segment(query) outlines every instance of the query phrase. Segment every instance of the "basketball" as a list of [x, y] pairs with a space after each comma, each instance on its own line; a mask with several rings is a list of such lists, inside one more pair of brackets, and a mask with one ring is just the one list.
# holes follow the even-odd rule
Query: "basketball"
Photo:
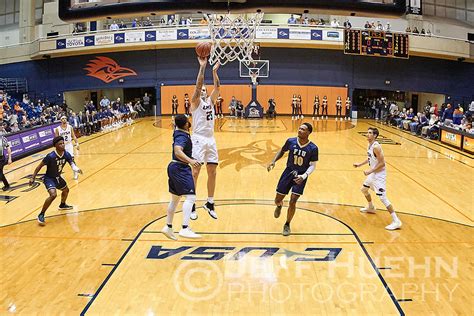
[[201, 42], [203, 43], [198, 43], [196, 47], [196, 52], [199, 57], [204, 58], [208, 57], [210, 54], [212, 46], [212, 44], [208, 42]]

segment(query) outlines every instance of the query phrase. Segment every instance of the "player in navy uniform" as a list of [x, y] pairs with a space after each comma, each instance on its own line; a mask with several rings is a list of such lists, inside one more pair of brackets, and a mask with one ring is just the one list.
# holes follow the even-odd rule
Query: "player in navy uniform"
[[274, 168], [276, 161], [283, 157], [285, 152], [289, 152], [286, 169], [283, 172], [277, 185], [275, 201], [276, 206], [274, 214], [275, 219], [279, 217], [282, 209], [284, 197], [289, 193], [290, 188], [292, 192], [288, 209], [287, 219], [283, 229], [283, 235], [287, 236], [291, 234], [290, 223], [295, 213], [296, 207], [296, 202], [303, 193], [308, 176], [314, 171], [318, 157], [318, 147], [308, 139], [313, 129], [311, 124], [307, 123], [303, 123], [298, 130], [298, 137], [288, 139], [285, 143], [281, 150], [278, 151], [272, 162], [268, 165], [267, 170], [270, 171]]
[[36, 176], [43, 166], [47, 166], [46, 174], [43, 179], [43, 182], [49, 194], [49, 196], [44, 203], [41, 211], [37, 218], [40, 225], [45, 226], [45, 213], [53, 201], [57, 196], [56, 189], [62, 190], [61, 198], [61, 202], [59, 206], [59, 210], [68, 210], [74, 208], [66, 204], [66, 201], [69, 191], [66, 181], [61, 177], [61, 173], [67, 161], [70, 165], [74, 172], [83, 173], [75, 164], [71, 155], [65, 151], [64, 137], [58, 136], [53, 139], [53, 146], [56, 148], [44, 158], [36, 168], [29, 182], [30, 186], [35, 182]]
[[192, 158], [192, 141], [189, 132], [191, 124], [185, 115], [180, 114], [175, 116], [175, 125], [176, 129], [173, 134], [173, 145], [172, 160], [168, 166], [168, 175], [169, 191], [171, 194], [171, 199], [167, 211], [167, 225], [162, 229], [162, 233], [169, 238], [173, 240], [177, 240], [172, 228], [172, 223], [175, 211], [181, 197], [184, 196], [185, 200], [183, 204], [183, 220], [182, 228], [179, 233], [180, 236], [186, 238], [200, 238], [201, 236], [195, 233], [190, 229], [189, 225], [191, 214], [196, 198], [195, 186], [193, 177], [191, 167], [195, 167], [200, 166], [199, 162]]

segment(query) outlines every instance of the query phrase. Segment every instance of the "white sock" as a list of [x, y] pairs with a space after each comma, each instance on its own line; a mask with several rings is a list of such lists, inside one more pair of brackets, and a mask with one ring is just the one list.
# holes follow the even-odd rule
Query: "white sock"
[[213, 197], [209, 197], [208, 196], [207, 201], [212, 204], [214, 203], [214, 201]]
[[392, 211], [391, 216], [394, 222], [395, 221], [399, 221], [399, 220], [395, 212], [393, 212]]
[[368, 203], [369, 208], [374, 208], [373, 202], [371, 201], [369, 202]]
[[192, 209], [194, 202], [195, 201], [188, 199], [186, 199], [183, 204], [183, 226], [189, 226], [191, 211], [192, 213]]

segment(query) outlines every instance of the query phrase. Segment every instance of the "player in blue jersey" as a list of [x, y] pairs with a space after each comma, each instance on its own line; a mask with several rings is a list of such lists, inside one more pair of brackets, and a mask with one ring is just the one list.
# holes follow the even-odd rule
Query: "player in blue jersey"
[[281, 150], [279, 150], [274, 158], [267, 168], [268, 171], [274, 168], [275, 164], [287, 151], [289, 151], [286, 169], [283, 172], [277, 185], [275, 201], [276, 207], [274, 213], [274, 217], [279, 218], [283, 204], [283, 199], [291, 189], [292, 192], [288, 209], [286, 222], [285, 222], [282, 234], [287, 237], [291, 232], [290, 223], [295, 213], [296, 207], [296, 202], [303, 193], [308, 177], [314, 170], [318, 159], [318, 147], [308, 139], [313, 129], [311, 124], [307, 123], [303, 123], [298, 130], [298, 136], [294, 138], [289, 138], [285, 143]]
[[66, 204], [66, 201], [69, 191], [66, 181], [61, 177], [61, 173], [66, 162], [70, 164], [74, 172], [81, 173], [82, 175], [82, 172], [75, 164], [71, 155], [65, 151], [65, 147], [64, 138], [61, 136], [56, 136], [53, 140], [54, 151], [45, 156], [45, 157], [36, 168], [29, 182], [31, 186], [35, 181], [36, 176], [43, 166], [48, 166], [43, 180], [43, 182], [50, 196], [45, 201], [38, 217], [38, 222], [41, 226], [45, 226], [45, 213], [57, 195], [56, 189], [62, 190], [61, 198], [61, 202], [59, 206], [59, 210], [68, 210], [74, 208]]
[[173, 232], [172, 225], [174, 215], [177, 206], [182, 196], [186, 199], [183, 204], [183, 217], [182, 228], [179, 232], [179, 236], [186, 238], [200, 238], [201, 236], [192, 231], [189, 225], [191, 214], [196, 198], [195, 186], [191, 167], [200, 167], [200, 163], [196, 160], [192, 158], [192, 141], [189, 133], [191, 125], [186, 115], [180, 114], [175, 116], [174, 122], [176, 128], [173, 135], [172, 160], [168, 166], [168, 177], [169, 191], [171, 194], [171, 200], [168, 206], [167, 213], [167, 225], [162, 229], [162, 233], [169, 238], [176, 241], [177, 239]]

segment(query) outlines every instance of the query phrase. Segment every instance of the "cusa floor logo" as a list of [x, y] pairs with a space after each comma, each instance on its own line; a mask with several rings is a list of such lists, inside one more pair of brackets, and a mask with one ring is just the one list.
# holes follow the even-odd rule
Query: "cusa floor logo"
[[286, 249], [282, 249], [277, 247], [245, 247], [236, 251], [236, 247], [230, 246], [204, 246], [200, 247], [184, 246], [177, 248], [165, 248], [162, 246], [152, 246], [147, 256], [147, 259], [156, 259], [163, 260], [173, 257], [177, 257], [186, 253], [188, 255], [181, 256], [180, 260], [198, 260], [217, 261], [227, 256], [227, 260], [240, 260], [245, 257], [250, 253], [258, 253], [260, 258], [269, 258], [275, 255], [283, 255], [295, 261], [334, 261], [343, 248], [307, 248], [302, 252], [297, 252]]
[[120, 66], [116, 61], [110, 58], [102, 56], [99, 56], [94, 59], [90, 60], [87, 66], [89, 66], [83, 69], [88, 71], [87, 75], [101, 80], [106, 83], [109, 83], [120, 78], [128, 76], [137, 76], [137, 74], [134, 70]]

